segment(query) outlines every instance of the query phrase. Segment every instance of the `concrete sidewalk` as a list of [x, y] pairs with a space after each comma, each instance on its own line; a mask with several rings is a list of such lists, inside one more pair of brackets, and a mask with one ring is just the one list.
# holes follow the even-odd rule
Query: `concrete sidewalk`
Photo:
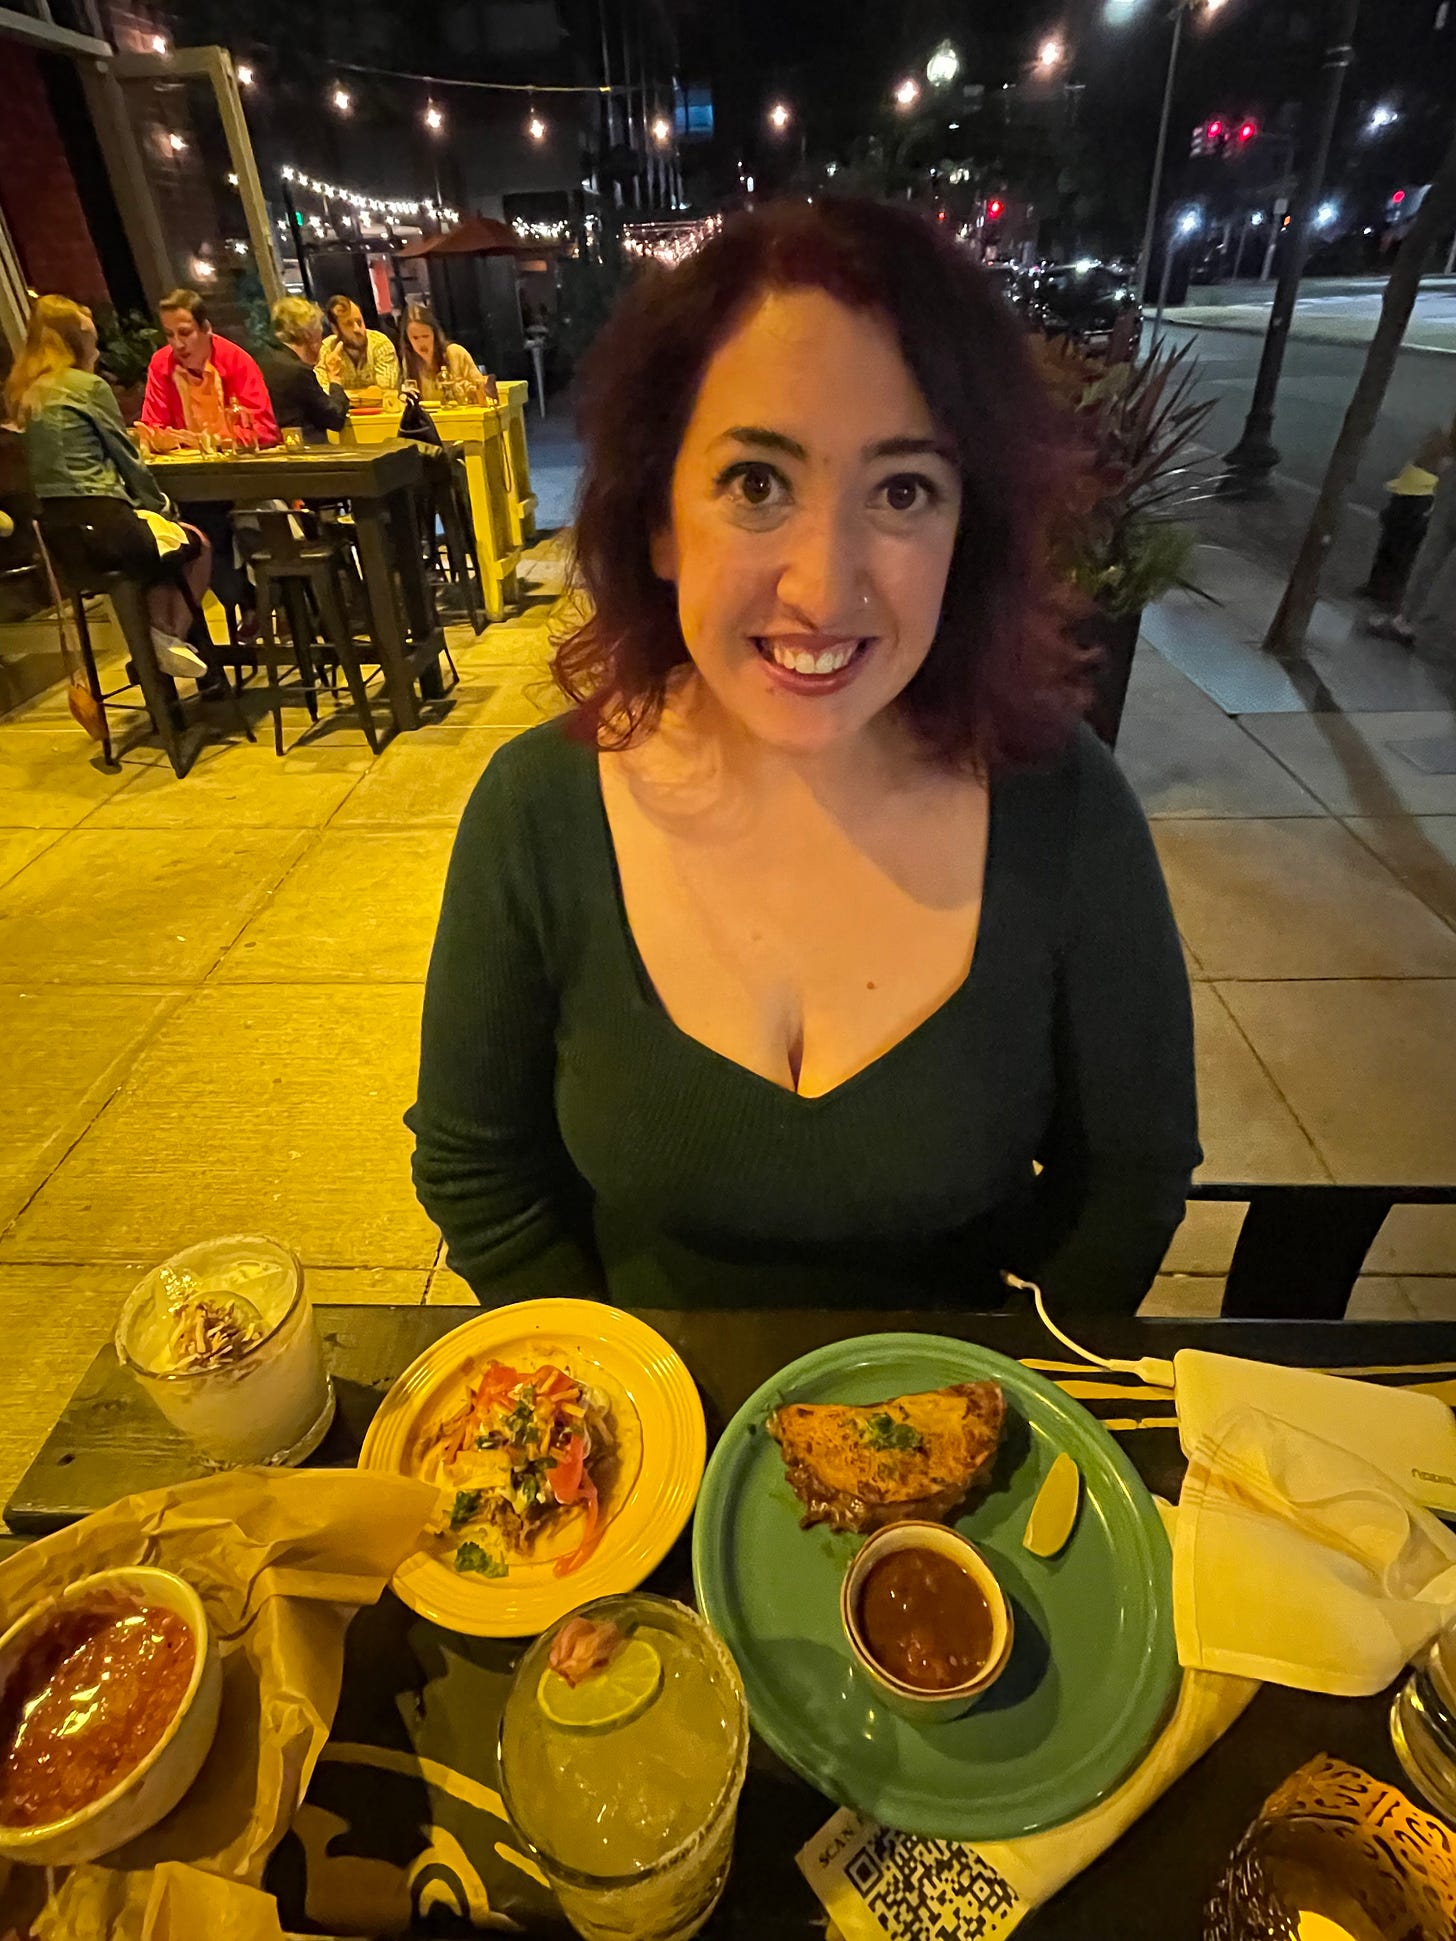
[[[0, 1030], [8, 1079], [0, 1132], [0, 1304], [10, 1368], [0, 1420], [0, 1497], [7, 1494], [146, 1266], [205, 1234], [261, 1229], [298, 1248], [319, 1301], [466, 1300], [412, 1191], [403, 1112], [413, 1097], [421, 991], [454, 827], [474, 782], [499, 746], [548, 710], [549, 595], [480, 638], [451, 630], [463, 681], [417, 733], [396, 737], [376, 759], [346, 713], [305, 735], [302, 709], [290, 710], [287, 758], [239, 741], [210, 746], [180, 784], [150, 741], [129, 747], [117, 772], [102, 770], [55, 688], [0, 722]], [[1170, 601], [1150, 617], [1135, 669], [1120, 755], [1151, 815], [1193, 974], [1207, 1175], [1285, 1181], [1456, 1179], [1456, 772], [1422, 764], [1422, 747], [1452, 735], [1452, 714], [1418, 669], [1337, 639], [1338, 612], [1315, 688], [1250, 658], [1276, 585], [1248, 562], [1211, 548], [1202, 563], [1224, 607]], [[1356, 1298], [1359, 1312], [1456, 1317], [1456, 1215], [1435, 1210], [1391, 1218]], [[1238, 1209], [1193, 1207], [1151, 1299], [1155, 1309], [1212, 1311], [1231, 1255]], [[543, 547], [534, 566], [539, 583], [559, 578], [560, 546]]]
[[[1338, 292], [1300, 292], [1289, 336], [1302, 341], [1344, 345], [1369, 343], [1381, 310], [1381, 286]], [[1267, 331], [1272, 305], [1272, 286], [1263, 286], [1262, 292], [1239, 302], [1193, 302], [1166, 310], [1167, 322], [1204, 330], [1226, 330], [1262, 336]], [[1456, 288], [1422, 287], [1402, 343], [1405, 350], [1445, 355], [1456, 354]]]

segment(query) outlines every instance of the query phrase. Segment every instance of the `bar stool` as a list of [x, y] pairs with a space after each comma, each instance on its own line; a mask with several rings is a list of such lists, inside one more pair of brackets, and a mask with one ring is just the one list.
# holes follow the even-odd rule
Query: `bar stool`
[[[309, 514], [253, 510], [250, 515], [261, 528], [261, 544], [249, 558], [257, 593], [259, 634], [267, 675], [269, 707], [273, 716], [276, 754], [283, 756], [282, 698], [277, 620], [280, 608], [286, 614], [301, 690], [312, 721], [318, 721], [317, 695], [322, 678], [332, 689], [340, 666], [371, 750], [378, 754], [380, 745], [350, 615], [353, 572], [352, 557], [346, 537], [337, 528], [318, 525]], [[317, 636], [309, 602], [318, 616]]]
[[434, 534], [437, 519], [442, 532], [449, 583], [464, 592], [467, 612], [474, 633], [479, 637], [488, 623], [483, 594], [484, 582], [475, 533], [473, 512], [463, 452], [457, 444], [435, 450], [424, 446], [427, 488], [423, 498], [427, 524], [425, 552], [432, 565], [437, 562]]
[[[35, 527], [39, 544], [56, 583], [56, 592], [71, 604], [87, 686], [98, 715], [104, 761], [115, 764], [107, 705], [147, 713], [179, 780], [187, 774], [196, 751], [183, 747], [184, 718], [174, 682], [157, 661], [147, 600], [149, 581], [106, 562], [116, 538], [113, 501], [97, 500], [93, 519], [72, 516], [61, 519], [47, 514], [48, 501], [38, 501]], [[127, 647], [129, 678], [112, 689], [102, 689], [84, 603], [100, 595], [109, 599]], [[205, 619], [180, 567], [169, 569], [163, 560], [156, 578], [172, 578], [183, 595], [192, 616], [192, 631], [206, 637]], [[249, 742], [257, 740], [237, 698], [223, 678], [221, 700]], [[143, 695], [140, 704], [117, 699], [135, 688]]]

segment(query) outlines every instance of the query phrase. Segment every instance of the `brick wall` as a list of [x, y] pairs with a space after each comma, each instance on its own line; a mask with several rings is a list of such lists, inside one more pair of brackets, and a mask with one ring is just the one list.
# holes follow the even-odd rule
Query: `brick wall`
[[8, 40], [4, 47], [5, 68], [4, 111], [0, 116], [0, 204], [29, 284], [40, 293], [60, 293], [86, 303], [108, 303], [108, 289], [45, 88], [38, 53]]

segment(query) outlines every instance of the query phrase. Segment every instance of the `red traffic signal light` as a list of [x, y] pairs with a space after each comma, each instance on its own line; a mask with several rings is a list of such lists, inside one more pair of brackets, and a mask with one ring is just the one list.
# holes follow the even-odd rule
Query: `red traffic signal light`
[[1405, 193], [1404, 189], [1398, 189], [1392, 193], [1390, 200], [1392, 204], [1398, 206], [1404, 202], [1405, 198]]
[[1223, 140], [1228, 132], [1225, 122], [1220, 118], [1213, 118], [1206, 123], [1205, 134], [1207, 141], [1211, 144], [1215, 144]]
[[1236, 132], [1236, 139], [1241, 144], [1246, 144], [1256, 139], [1259, 133], [1258, 123], [1250, 117], [1241, 122]]
[[990, 220], [999, 220], [1004, 213], [1005, 205], [1001, 198], [992, 198], [987, 204], [987, 215]]

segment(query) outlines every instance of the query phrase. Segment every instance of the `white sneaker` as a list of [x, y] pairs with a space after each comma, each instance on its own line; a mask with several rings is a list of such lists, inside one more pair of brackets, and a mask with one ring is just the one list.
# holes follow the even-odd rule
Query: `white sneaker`
[[196, 680], [208, 674], [208, 664], [191, 645], [179, 638], [154, 628], [151, 637], [159, 667], [170, 676]]

